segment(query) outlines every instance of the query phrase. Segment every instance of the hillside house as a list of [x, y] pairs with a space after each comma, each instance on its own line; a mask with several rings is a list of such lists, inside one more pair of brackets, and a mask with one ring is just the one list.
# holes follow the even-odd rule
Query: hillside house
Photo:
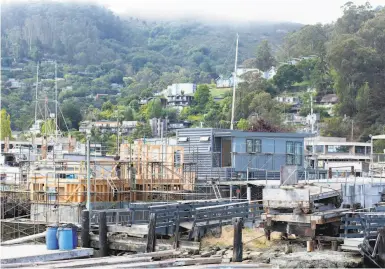
[[295, 96], [278, 96], [274, 98], [276, 99], [276, 100], [281, 103], [292, 105], [296, 105], [300, 103], [300, 98]]
[[129, 135], [130, 134], [134, 131], [138, 124], [138, 121], [122, 121], [122, 122], [120, 126], [120, 130], [121, 134], [125, 135]]
[[335, 94], [327, 94], [321, 99], [319, 103], [321, 107], [326, 108], [329, 115], [333, 116], [334, 114], [333, 108], [335, 104], [337, 104], [339, 100], [337, 95]]
[[324, 96], [323, 97], [320, 101], [320, 104], [323, 105], [333, 105], [337, 104], [339, 100], [337, 95], [335, 94], [328, 94]]
[[363, 172], [368, 172], [368, 169], [371, 158], [371, 143], [353, 142], [349, 142], [343, 137], [323, 137], [320, 136], [316, 137], [311, 137], [305, 138], [305, 152], [309, 157], [309, 163], [311, 167], [325, 169], [332, 169], [332, 174], [336, 176], [344, 174], [350, 174], [353, 168], [355, 175], [362, 175]]
[[216, 79], [216, 87], [219, 88], [228, 88], [233, 86], [233, 77], [231, 76], [227, 77], [221, 76]]
[[273, 78], [276, 75], [277, 71], [276, 67], [272, 66], [270, 69], [262, 73], [262, 77], [268, 80]]
[[155, 99], [159, 99], [161, 102], [161, 104], [163, 108], [167, 106], [167, 99], [163, 97], [157, 96], [158, 97], [153, 97], [143, 98], [139, 100], [139, 104], [142, 105], [144, 105]]
[[93, 128], [97, 129], [102, 133], [106, 133], [108, 132], [113, 133], [117, 133], [119, 123], [117, 121], [103, 120], [99, 120], [101, 121], [97, 121], [93, 122]]
[[251, 178], [257, 178], [262, 173], [264, 179], [267, 172], [275, 172], [275, 179], [279, 179], [280, 170], [282, 166], [294, 166], [298, 168], [302, 168], [304, 164], [304, 139], [308, 134], [292, 133], [276, 133], [254, 132], [246, 132], [237, 130], [206, 128], [189, 128], [176, 130], [177, 146], [184, 146], [185, 158], [185, 162], [197, 163], [197, 176], [199, 180], [208, 180], [213, 178], [222, 179], [236, 177], [246, 179], [247, 174]]
[[12, 89], [17, 89], [22, 87], [25, 86], [25, 83], [20, 81], [13, 78], [12, 78], [7, 81], [7, 85], [9, 85], [9, 88]]

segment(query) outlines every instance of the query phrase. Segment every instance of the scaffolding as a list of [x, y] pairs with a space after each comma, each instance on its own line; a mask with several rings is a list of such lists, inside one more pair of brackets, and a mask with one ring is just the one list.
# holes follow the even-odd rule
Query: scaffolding
[[[161, 201], [207, 199], [210, 195], [203, 193], [195, 193], [194, 188], [197, 166], [193, 163], [184, 163], [184, 148], [176, 146], [138, 144], [140, 145], [122, 145], [120, 158], [95, 158], [90, 161], [91, 201], [93, 209], [122, 208], [130, 202], [142, 201], [146, 202]], [[21, 169], [18, 178], [22, 179], [16, 181], [7, 185], [1, 185], [1, 201], [2, 235], [11, 233], [13, 238], [31, 234], [42, 231], [42, 225], [55, 223], [72, 222], [80, 222], [80, 215], [87, 202], [87, 170], [85, 161], [74, 161], [61, 159], [30, 162], [25, 162], [26, 169]]]

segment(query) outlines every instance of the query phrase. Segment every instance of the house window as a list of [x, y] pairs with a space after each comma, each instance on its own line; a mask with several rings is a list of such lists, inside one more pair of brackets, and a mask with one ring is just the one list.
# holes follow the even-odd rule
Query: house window
[[248, 153], [252, 153], [253, 151], [253, 140], [251, 139], [246, 139], [246, 152]]
[[255, 139], [254, 142], [254, 152], [259, 153], [261, 153], [261, 140], [259, 139]]
[[295, 164], [300, 166], [301, 164], [302, 166], [302, 143], [300, 142], [296, 142], [295, 145]]
[[261, 140], [259, 139], [246, 139], [246, 152], [249, 153], [261, 153]]
[[349, 153], [349, 147], [347, 146], [341, 146], [329, 145], [328, 148], [327, 152], [330, 153]]
[[200, 137], [200, 142], [206, 142], [210, 140], [210, 136], [204, 136]]
[[363, 154], [361, 155], [365, 154], [365, 147], [363, 146], [356, 146], [355, 149], [355, 153], [358, 154]]
[[286, 164], [289, 165], [293, 165], [294, 163], [294, 143], [290, 141], [287, 141], [286, 144]]
[[181, 163], [181, 152], [182, 151], [178, 150], [174, 152], [174, 165], [175, 167], [179, 167]]

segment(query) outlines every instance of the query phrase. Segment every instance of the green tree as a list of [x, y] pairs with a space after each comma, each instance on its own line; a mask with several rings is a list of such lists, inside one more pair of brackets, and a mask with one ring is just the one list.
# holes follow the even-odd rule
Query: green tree
[[147, 138], [151, 138], [152, 136], [151, 126], [147, 123], [142, 123], [140, 122], [135, 129], [131, 135], [131, 138], [134, 139]]
[[62, 103], [61, 110], [65, 119], [69, 119], [69, 123], [68, 121], [67, 124], [70, 129], [72, 128], [77, 129], [79, 128], [79, 124], [82, 119], [82, 115], [80, 109], [80, 104], [76, 103], [72, 101], [66, 101]]
[[162, 109], [163, 111], [162, 105], [160, 99], [156, 98], [158, 99], [154, 99], [149, 102], [146, 107], [146, 117], [147, 119], [156, 118], [160, 118], [162, 115]]
[[239, 129], [245, 131], [249, 130], [250, 126], [249, 121], [246, 119], [240, 119], [237, 124], [237, 129]]
[[113, 110], [113, 106], [114, 107], [111, 101], [109, 99], [108, 101], [103, 103], [102, 107], [102, 111]]
[[272, 124], [278, 125], [282, 123], [282, 113], [281, 106], [276, 100], [272, 98], [270, 94], [265, 92], [261, 92], [254, 95], [250, 103], [249, 108], [249, 116], [256, 116], [263, 119], [268, 122]]
[[134, 112], [132, 108], [131, 107], [127, 107], [124, 112], [124, 120], [127, 121], [133, 121], [134, 119]]
[[205, 112], [207, 106], [212, 99], [210, 91], [210, 88], [206, 85], [199, 85], [194, 95], [194, 104], [196, 108], [197, 111], [201, 112]]
[[8, 137], [10, 139], [12, 138], [11, 123], [10, 116], [6, 111], [5, 109], [1, 109], [1, 126], [0, 139], [2, 140], [6, 137]]
[[133, 100], [129, 103], [129, 107], [131, 107], [134, 111], [138, 112], [136, 111], [139, 111], [139, 104], [138, 100]]
[[277, 69], [277, 74], [274, 76], [273, 80], [276, 86], [282, 91], [291, 89], [292, 85], [297, 82], [301, 82], [303, 78], [303, 74], [301, 70], [300, 70], [294, 65], [292, 65], [286, 64]]
[[351, 131], [350, 124], [349, 124], [340, 117], [335, 117], [331, 118], [325, 119], [324, 124], [324, 128], [321, 129], [321, 135], [323, 136], [338, 137], [349, 137], [349, 135]]
[[49, 119], [42, 123], [40, 132], [45, 135], [46, 134], [48, 135], [55, 134], [56, 129], [55, 124], [55, 120], [53, 119]]
[[275, 65], [275, 59], [272, 54], [271, 49], [269, 42], [270, 41], [264, 40], [259, 44], [257, 48], [256, 57], [256, 64], [257, 68], [263, 71], [267, 71], [270, 68]]

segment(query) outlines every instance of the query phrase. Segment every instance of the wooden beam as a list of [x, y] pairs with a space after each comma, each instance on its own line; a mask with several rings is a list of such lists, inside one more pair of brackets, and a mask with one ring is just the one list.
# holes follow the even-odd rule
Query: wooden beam
[[[116, 250], [136, 252], [144, 252], [146, 248], [147, 239], [128, 237], [130, 238], [119, 239], [109, 238], [108, 243], [109, 249]], [[191, 241], [179, 240], [179, 250], [186, 250], [191, 251], [198, 252], [200, 248], [200, 243]], [[174, 240], [170, 240], [158, 239], [157, 244], [155, 248], [157, 250], [173, 249]], [[99, 237], [96, 235], [91, 235], [91, 247], [99, 248]]]
[[43, 233], [40, 233], [32, 235], [19, 238], [2, 242], [0, 242], [0, 243], [2, 246], [9, 245], [17, 244], [30, 241], [33, 240], [41, 238], [44, 238], [46, 234], [46, 232], [41, 232]]

